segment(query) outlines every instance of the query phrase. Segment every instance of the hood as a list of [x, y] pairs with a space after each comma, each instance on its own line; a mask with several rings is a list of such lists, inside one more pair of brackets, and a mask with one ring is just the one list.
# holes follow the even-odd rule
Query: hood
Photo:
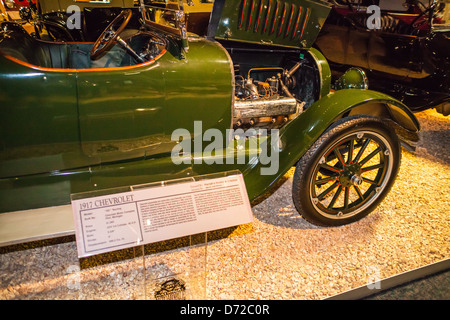
[[212, 38], [258, 44], [272, 45], [293, 48], [310, 48], [314, 42], [324, 23], [332, 7], [328, 2], [319, 0], [215, 0], [208, 30], [208, 37]]

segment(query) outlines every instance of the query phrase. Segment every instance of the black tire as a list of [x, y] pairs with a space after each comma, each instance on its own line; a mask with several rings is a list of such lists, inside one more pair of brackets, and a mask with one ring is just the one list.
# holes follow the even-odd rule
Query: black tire
[[393, 129], [378, 118], [369, 116], [355, 116], [339, 120], [334, 124], [322, 135], [299, 161], [294, 174], [292, 194], [294, 203], [298, 211], [307, 221], [320, 226], [339, 226], [354, 222], [361, 219], [374, 210], [387, 194], [394, 183], [400, 165], [401, 151], [399, 140]]

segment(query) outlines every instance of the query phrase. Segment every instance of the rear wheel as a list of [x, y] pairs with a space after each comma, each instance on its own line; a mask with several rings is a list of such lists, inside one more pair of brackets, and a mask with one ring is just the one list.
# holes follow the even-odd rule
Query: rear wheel
[[294, 174], [293, 189], [293, 201], [300, 214], [307, 220], [315, 224], [325, 226], [337, 226], [357, 221], [375, 209], [389, 191], [392, 186], [398, 172], [401, 155], [399, 140], [394, 131], [380, 119], [368, 116], [357, 116], [340, 120], [322, 135], [298, 163]]

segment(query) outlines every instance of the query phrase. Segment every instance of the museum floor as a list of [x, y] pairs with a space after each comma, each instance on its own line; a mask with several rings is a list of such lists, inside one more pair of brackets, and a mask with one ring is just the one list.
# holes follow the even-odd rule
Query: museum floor
[[[303, 220], [294, 209], [291, 198], [292, 171], [288, 173], [278, 187], [262, 201], [253, 205], [254, 223], [208, 233], [81, 259], [77, 258], [76, 244], [73, 237], [0, 248], [0, 299], [153, 299], [165, 280], [175, 279], [185, 284], [185, 291], [170, 297], [204, 299], [264, 299], [285, 300], [298, 299], [315, 300], [324, 299], [361, 286], [450, 258], [449, 238], [450, 234], [449, 203], [450, 169], [450, 117], [443, 117], [432, 109], [416, 114], [422, 126], [421, 141], [415, 154], [403, 149], [402, 165], [397, 181], [388, 196], [376, 210], [363, 220], [346, 226], [335, 228], [316, 227]], [[369, 299], [450, 299], [449, 275], [448, 271], [375, 295]]]

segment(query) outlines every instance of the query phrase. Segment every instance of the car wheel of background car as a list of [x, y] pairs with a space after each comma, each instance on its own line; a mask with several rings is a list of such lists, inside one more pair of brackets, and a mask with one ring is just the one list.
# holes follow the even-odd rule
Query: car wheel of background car
[[337, 226], [346, 224], [359, 220], [375, 209], [389, 191], [397, 175], [400, 163], [401, 155], [399, 140], [393, 129], [388, 126], [379, 118], [368, 116], [355, 116], [339, 120], [324, 133], [299, 161], [294, 174], [293, 189], [293, 201], [299, 213], [308, 221], [314, 224], [324, 226]]

